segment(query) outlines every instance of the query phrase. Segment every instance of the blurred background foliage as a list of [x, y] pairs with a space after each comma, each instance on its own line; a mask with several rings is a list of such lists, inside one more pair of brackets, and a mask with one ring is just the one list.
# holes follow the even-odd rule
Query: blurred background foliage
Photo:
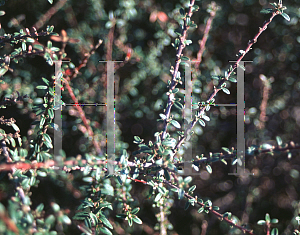
[[[167, 80], [171, 79], [170, 68], [175, 62], [175, 50], [171, 45], [177, 36], [175, 32], [178, 27], [179, 8], [188, 1], [120, 0], [89, 0], [85, 1], [69, 0], [55, 1], [52, 6], [46, 1], [33, 1], [8, 0], [0, 9], [7, 13], [1, 18], [0, 34], [10, 33], [34, 26], [39, 30], [45, 30], [46, 25], [54, 25], [54, 31], [60, 34], [61, 40], [53, 40], [53, 45], [61, 49], [63, 43], [62, 30], [67, 32], [66, 47], [67, 58], [74, 64], [66, 63], [65, 71], [78, 66], [86, 55], [100, 38], [104, 41], [70, 84], [79, 103], [106, 103], [106, 64], [98, 61], [110, 60], [121, 61], [115, 63], [116, 149], [117, 156], [126, 148], [130, 154], [138, 148], [133, 142], [133, 136], [138, 135], [147, 142], [154, 139], [154, 133], [162, 128], [162, 123], [156, 121], [166, 104]], [[246, 147], [268, 143], [275, 146], [275, 136], [280, 136], [284, 143], [292, 140], [296, 143], [300, 143], [300, 82], [299, 78], [300, 62], [300, 29], [299, 25], [300, 11], [300, 0], [283, 1], [291, 20], [288, 22], [278, 15], [243, 60], [251, 61], [246, 63], [245, 80], [245, 129]], [[299, 153], [295, 152], [291, 159], [287, 159], [286, 154], [263, 155], [246, 159], [247, 172], [255, 173], [255, 176], [238, 177], [227, 175], [236, 169], [218, 162], [212, 165], [213, 172], [210, 176], [203, 167], [200, 175], [195, 177], [193, 183], [197, 185], [196, 195], [212, 199], [213, 204], [221, 207], [221, 212], [230, 211], [261, 234], [265, 234], [262, 226], [255, 225], [268, 211], [272, 218], [278, 218], [280, 234], [290, 234], [297, 224], [292, 218], [300, 212], [299, 189]], [[193, 102], [205, 101], [211, 93], [214, 84], [211, 75], [223, 75], [235, 59], [239, 51], [246, 48], [248, 41], [252, 39], [269, 15], [259, 14], [262, 8], [270, 7], [267, 0], [217, 0], [218, 10], [212, 24], [200, 67], [196, 69], [192, 64], [193, 94]], [[31, 139], [34, 134], [29, 125], [36, 118], [32, 111], [32, 100], [40, 96], [34, 88], [41, 83], [41, 77], [51, 78], [54, 73], [54, 67], [46, 63], [44, 58], [36, 56], [32, 58], [25, 58], [19, 64], [11, 63], [12, 72], [8, 71], [2, 79], [9, 85], [0, 84], [2, 95], [8, 97], [16, 91], [23, 95], [28, 94], [31, 100], [0, 111], [6, 118], [15, 117], [24, 141]], [[197, 124], [192, 140], [193, 146], [193, 156], [213, 152], [220, 152], [222, 147], [236, 147], [236, 107], [213, 107], [207, 114], [211, 119], [204, 128]], [[210, 215], [198, 214], [194, 207], [184, 211], [184, 201], [175, 200], [169, 218], [173, 226], [171, 234], [200, 234], [204, 220], [208, 221], [207, 234], [242, 234]], [[63, 127], [63, 148], [67, 156], [83, 155], [93, 150], [90, 141], [74, 106], [65, 106], [62, 111]], [[131, 193], [141, 208], [139, 216], [145, 223], [131, 228], [111, 215], [110, 219], [116, 227], [114, 234], [159, 234], [154, 230], [156, 209], [151, 207], [151, 200], [146, 200], [149, 188], [134, 182]], [[194, 42], [183, 51], [191, 60], [196, 60], [199, 47], [198, 41], [202, 39], [206, 21], [210, 16], [208, 12], [210, 1], [205, 0], [198, 2], [200, 9], [192, 17], [199, 28], [188, 31], [188, 38]], [[69, 192], [62, 191], [63, 183], [59, 186], [54, 183], [42, 182], [39, 190], [32, 190], [37, 202], [46, 201], [56, 197], [73, 213], [78, 204], [69, 199]], [[105, 137], [106, 109], [101, 106], [82, 106], [94, 132], [105, 152]], [[230, 95], [220, 92], [215, 100], [217, 104], [236, 103], [236, 83], [228, 83]], [[268, 87], [268, 95], [265, 120], [260, 118], [264, 87]], [[68, 92], [65, 88], [62, 92], [62, 99], [66, 104], [73, 103]], [[11, 192], [4, 186], [0, 196], [3, 203]], [[182, 112], [173, 107], [173, 116], [182, 123]], [[12, 46], [6, 45], [1, 52], [2, 56], [12, 50]], [[39, 42], [45, 45], [51, 37], [40, 37]], [[184, 101], [184, 88], [182, 84], [179, 96]], [[76, 228], [64, 231], [67, 234], [76, 234]], [[179, 70], [184, 73], [184, 66]]]

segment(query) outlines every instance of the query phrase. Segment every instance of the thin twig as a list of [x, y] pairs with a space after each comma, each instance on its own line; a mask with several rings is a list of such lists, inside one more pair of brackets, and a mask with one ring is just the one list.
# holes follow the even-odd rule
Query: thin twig
[[[159, 210], [160, 210], [159, 214], [160, 220], [159, 219], [160, 227], [160, 234], [163, 235], [167, 235], [166, 220], [165, 215], [166, 217], [165, 210], [165, 206], [163, 202], [164, 201], [164, 197], [163, 196], [160, 200], [160, 205]], [[159, 186], [163, 186], [163, 183], [159, 183]]]
[[[187, 31], [189, 28], [189, 26], [187, 26], [186, 18], [184, 18], [184, 23], [183, 28], [182, 35], [180, 38], [180, 42], [176, 55], [175, 67], [172, 75], [172, 79], [169, 90], [174, 90], [178, 83], [177, 79], [176, 78], [181, 60], [181, 56], [182, 52], [185, 47], [184, 41], [186, 40], [187, 35]], [[167, 105], [164, 115], [166, 116], [164, 123], [163, 131], [161, 134], [161, 140], [165, 140], [167, 132], [168, 121], [170, 117], [172, 107], [174, 102], [175, 94], [169, 91]], [[193, 15], [192, 11], [195, 1], [196, 0], [190, 0], [189, 9], [187, 16], [189, 18]]]
[[212, 3], [211, 1], [211, 10], [209, 19], [207, 20], [205, 28], [204, 33], [202, 40], [198, 42], [200, 47], [200, 48], [197, 54], [197, 60], [195, 64], [195, 69], [198, 70], [199, 70], [199, 66], [202, 60], [202, 56], [204, 52], [205, 48], [205, 43], [206, 45], [207, 40], [212, 24], [213, 19], [215, 18], [216, 12], [218, 9], [218, 8], [217, 4], [213, 1]]
[[35, 28], [33, 28], [34, 30], [34, 32], [29, 32], [29, 29], [26, 29], [27, 34], [23, 35], [20, 34], [16, 36], [11, 35], [1, 36], [0, 37], [0, 44], [5, 43], [9, 43], [13, 41], [24, 40], [26, 40], [26, 38], [34, 38], [46, 36], [51, 34], [51, 33], [43, 31], [39, 33], [37, 33]]
[[[222, 217], [224, 216], [211, 208], [213, 207], [207, 207], [207, 208], [210, 212], [211, 213], [218, 217], [221, 221], [223, 220], [225, 221], [232, 226], [233, 226], [241, 230], [245, 233], [247, 233], [251, 235], [254, 235], [253, 230], [249, 230], [245, 228], [234, 223], [234, 221], [230, 220], [226, 217]], [[184, 196], [189, 199], [194, 199], [196, 203], [202, 207], [205, 207], [205, 204], [198, 201], [197, 198], [194, 197], [185, 192], [184, 191]], [[164, 183], [173, 188], [178, 190], [180, 189], [176, 186], [172, 184], [168, 181], [167, 180], [163, 180]]]
[[67, 0], [60, 0], [44, 14], [40, 17], [38, 21], [32, 26], [36, 28], [36, 29], [40, 29], [47, 21], [49, 21], [52, 16], [57, 13], [59, 9], [60, 9], [66, 4]]
[[[58, 170], [55, 160], [49, 160], [45, 162], [40, 162], [32, 161], [31, 163], [19, 162], [12, 163], [8, 164], [0, 164], [0, 171], [9, 171], [13, 168], [20, 169], [23, 171], [31, 169], [48, 168], [53, 167]], [[106, 165], [108, 161], [104, 160], [88, 161], [84, 159], [79, 160], [68, 160], [63, 163], [63, 169], [68, 171], [73, 170], [83, 170], [86, 168], [78, 165], [88, 165], [86, 164], [95, 165]], [[292, 141], [289, 146], [283, 147], [274, 148], [259, 150], [255, 150], [252, 155], [247, 153], [246, 156], [251, 156], [265, 153], [278, 152], [282, 152], [300, 149], [300, 146], [296, 146]], [[235, 153], [229, 154], [222, 154], [218, 155], [219, 159], [231, 159], [237, 156]], [[211, 160], [208, 158], [204, 158], [202, 159], [190, 162], [196, 165], [200, 165], [200, 164], [209, 162]], [[144, 163], [139, 165], [144, 169], [159, 166], [154, 163]], [[133, 167], [137, 167], [137, 164], [134, 162], [128, 161], [126, 166]], [[187, 162], [182, 162], [173, 164], [177, 167], [183, 167]], [[120, 165], [120, 162], [116, 161], [111, 163], [114, 165]], [[174, 170], [168, 169], [167, 170], [172, 172]]]
[[93, 55], [95, 52], [103, 42], [101, 39], [100, 39], [96, 45], [89, 51], [91, 52], [86, 53], [84, 58], [78, 67], [75, 68], [72, 74], [68, 79], [70, 81], [75, 78], [76, 78], [78, 74], [80, 69], [86, 66], [87, 63], [91, 55]]
[[263, 129], [265, 125], [266, 119], [266, 112], [267, 104], [269, 96], [269, 92], [271, 88], [271, 86], [270, 84], [274, 78], [269, 80], [262, 74], [259, 75], [261, 76], [259, 76], [263, 83], [263, 90], [262, 94], [263, 98], [260, 107], [261, 114], [260, 112], [259, 120], [258, 129]]
[[[210, 102], [216, 95], [221, 89], [222, 85], [228, 80], [230, 76], [238, 66], [240, 64], [239, 63], [250, 50], [253, 44], [257, 42], [258, 37], [260, 36], [262, 32], [266, 30], [268, 25], [272, 22], [273, 18], [281, 12], [277, 11], [276, 11], [272, 13], [272, 15], [268, 21], [265, 21], [262, 28], [259, 28], [259, 32], [255, 35], [253, 39], [248, 42], [248, 45], [244, 52], [242, 53], [225, 78], [221, 80], [220, 81], [217, 87], [214, 87], [214, 90], [206, 102], [208, 105]], [[192, 128], [194, 127], [197, 122], [198, 118], [195, 117], [185, 132], [185, 135], [181, 136], [180, 139], [175, 147], [175, 150], [174, 155], [175, 155], [178, 149], [182, 144], [187, 136], [187, 133], [191, 132]], [[199, 109], [199, 116], [203, 115], [206, 108], [205, 106], [200, 106]]]
[[[75, 104], [78, 104], [78, 101], [74, 94], [73, 90], [69, 84], [69, 81], [77, 76], [81, 68], [86, 66], [87, 62], [90, 57], [95, 51], [102, 43], [102, 40], [99, 40], [98, 44], [88, 53], [80, 65], [76, 68], [75, 69], [73, 73], [70, 77], [67, 76], [64, 80], [65, 85], [71, 97], [71, 98]], [[98, 155], [102, 154], [102, 152], [98, 142], [95, 138], [94, 134], [87, 119], [83, 110], [80, 105], [75, 105], [75, 106], [79, 113], [79, 115], [83, 122], [87, 130], [90, 137], [92, 137], [92, 141]]]
[[[84, 112], [80, 105], [75, 105], [76, 109], [78, 110], [79, 114], [80, 117], [83, 122], [83, 123], [87, 130], [89, 138], [90, 137], [92, 137], [92, 141], [96, 149], [97, 154], [101, 154], [102, 152], [98, 142], [95, 138], [93, 131], [90, 126], [89, 122], [86, 117]], [[68, 91], [71, 97], [71, 98], [75, 104], [78, 104], [78, 101], [73, 92], [73, 90], [70, 86], [68, 81], [66, 80], [65, 79], [65, 84]]]

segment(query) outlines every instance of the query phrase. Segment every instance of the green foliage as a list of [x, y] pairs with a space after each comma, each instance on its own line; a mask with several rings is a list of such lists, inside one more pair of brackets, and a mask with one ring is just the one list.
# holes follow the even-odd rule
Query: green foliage
[[[299, 202], [297, 198], [299, 181], [298, 159], [299, 147], [292, 141], [299, 142], [298, 94], [300, 85], [297, 81], [299, 65], [295, 51], [300, 40], [294, 38], [299, 34], [297, 0], [290, 3], [288, 16], [281, 1], [261, 10], [264, 1], [221, 1], [217, 3], [206, 1], [155, 2], [126, 0], [108, 2], [96, 0], [82, 1], [56, 1], [48, 0], [25, 5], [21, 12], [14, 1], [7, 1], [0, 13], [2, 25], [0, 32], [0, 93], [0, 125], [1, 173], [0, 234], [105, 234], [132, 234], [146, 232], [153, 235], [157, 229], [160, 234], [191, 234], [207, 228], [207, 234], [265, 234], [277, 234], [284, 230], [299, 235]], [[235, 121], [236, 111], [222, 104], [236, 104], [236, 71], [245, 71], [245, 103], [245, 119], [246, 131], [245, 175], [226, 177], [242, 163], [236, 145]], [[106, 116], [108, 72], [105, 61], [114, 61], [115, 105], [114, 160], [108, 150], [106, 125], [111, 117]], [[56, 132], [63, 132], [62, 149], [56, 154]], [[188, 91], [192, 96], [192, 114], [186, 113]], [[228, 60], [237, 55], [237, 62], [227, 67]], [[277, 229], [272, 227], [280, 220], [271, 218], [267, 211], [281, 220]], [[29, 126], [25, 127], [26, 118], [16, 112], [30, 116]], [[246, 57], [254, 61], [251, 65], [241, 63]], [[188, 85], [186, 79], [191, 70], [192, 86]], [[57, 103], [57, 89], [61, 89], [61, 100]], [[280, 15], [287, 21], [274, 20], [275, 15]], [[170, 215], [173, 207], [183, 212]], [[210, 216], [217, 216], [221, 222], [210, 220]], [[56, 63], [64, 60], [58, 72]], [[258, 11], [268, 16], [266, 22]], [[61, 117], [62, 128], [56, 123]], [[266, 219], [256, 222], [263, 214]], [[211, 221], [208, 228], [203, 220]], [[235, 214], [243, 214], [241, 221]], [[291, 198], [287, 203], [285, 192]], [[233, 212], [223, 212], [227, 207]], [[192, 145], [194, 151], [187, 151]], [[257, 32], [256, 25], [262, 26]]]

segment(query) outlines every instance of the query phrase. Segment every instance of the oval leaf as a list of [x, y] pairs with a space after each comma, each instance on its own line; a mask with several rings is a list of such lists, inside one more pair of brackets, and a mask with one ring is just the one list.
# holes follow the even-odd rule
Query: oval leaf
[[180, 127], [181, 129], [181, 125], [175, 120], [171, 120], [170, 123], [175, 127], [179, 129]]

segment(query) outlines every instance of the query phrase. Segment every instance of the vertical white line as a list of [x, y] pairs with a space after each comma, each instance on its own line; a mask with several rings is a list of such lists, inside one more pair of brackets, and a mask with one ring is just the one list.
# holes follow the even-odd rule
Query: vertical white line
[[[237, 174], [243, 174], [245, 171], [245, 140], [244, 121], [244, 112], [245, 108], [244, 93], [244, 75], [245, 73], [243, 69], [238, 66], [237, 71], [237, 123], [237, 170]], [[242, 61], [239, 63], [243, 66], [244, 66], [244, 62]], [[242, 171], [243, 168], [243, 173]]]
[[[188, 128], [189, 124], [192, 120], [192, 91], [191, 70], [191, 63], [189, 60], [185, 65], [185, 86], [184, 115], [185, 120], [189, 123], [183, 125], [185, 130]], [[193, 158], [192, 153], [192, 144], [189, 140], [189, 136], [186, 137], [185, 145], [186, 147], [184, 155], [184, 169], [183, 174], [186, 175], [192, 175], [192, 166], [191, 162]]]
[[115, 150], [115, 116], [114, 111], [115, 113], [114, 106], [114, 62], [112, 61], [108, 61], [107, 64], [107, 165], [108, 173], [109, 175], [114, 174], [114, 170]]
[[61, 60], [59, 61], [54, 61], [55, 65], [55, 91], [54, 104], [55, 104], [54, 108], [54, 112], [55, 116], [54, 119], [54, 123], [58, 126], [58, 130], [54, 130], [54, 135], [53, 144], [55, 161], [61, 164], [63, 160], [60, 156], [60, 151], [62, 148], [62, 120], [61, 115], [62, 111], [61, 92], [61, 68], [62, 62]]

